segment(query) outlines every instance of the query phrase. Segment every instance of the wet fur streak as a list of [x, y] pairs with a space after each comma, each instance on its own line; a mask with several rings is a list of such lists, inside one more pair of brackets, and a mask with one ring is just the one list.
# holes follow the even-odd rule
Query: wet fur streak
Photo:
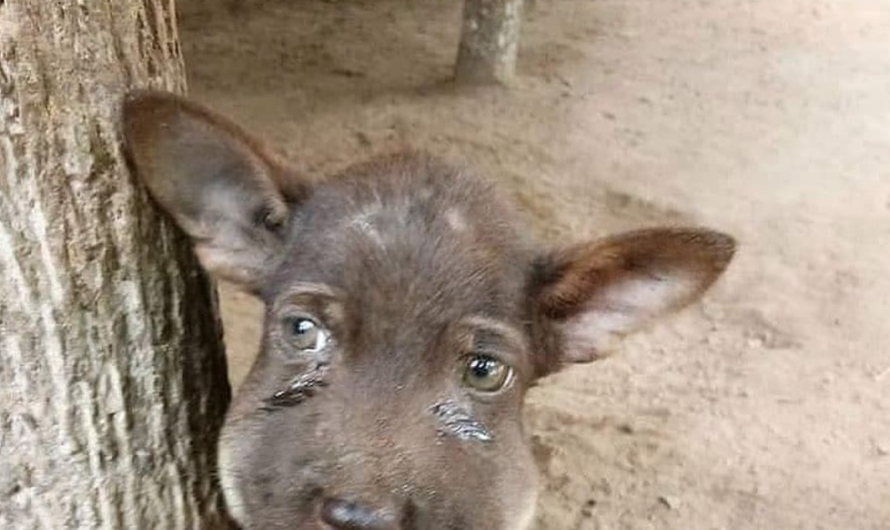
[[493, 435], [482, 423], [477, 420], [462, 406], [451, 400], [446, 400], [436, 404], [430, 408], [431, 413], [438, 419], [441, 425], [440, 433], [451, 435], [461, 440], [482, 442], [487, 444], [494, 441]]
[[310, 398], [315, 396], [319, 388], [327, 387], [329, 383], [325, 380], [325, 376], [328, 371], [328, 365], [324, 364], [320, 364], [313, 369], [293, 379], [286, 389], [277, 392], [270, 397], [264, 400], [264, 406], [260, 409], [267, 412], [273, 412], [281, 409], [298, 405]]

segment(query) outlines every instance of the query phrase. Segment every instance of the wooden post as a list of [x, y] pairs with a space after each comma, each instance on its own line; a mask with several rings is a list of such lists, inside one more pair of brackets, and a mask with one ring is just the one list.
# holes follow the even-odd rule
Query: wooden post
[[122, 153], [119, 123], [121, 99], [129, 87], [150, 87], [184, 92], [185, 77], [171, 0], [92, 0], [85, 2], [38, 0], [0, 0], [0, 527], [4, 530], [205, 530], [229, 528], [216, 481], [216, 441], [230, 394], [212, 287], [200, 269], [187, 240], [159, 213], [145, 191], [129, 176]]
[[509, 82], [514, 76], [518, 50], [524, 0], [465, 0], [460, 45], [456, 69], [456, 78], [459, 82], [479, 84]]

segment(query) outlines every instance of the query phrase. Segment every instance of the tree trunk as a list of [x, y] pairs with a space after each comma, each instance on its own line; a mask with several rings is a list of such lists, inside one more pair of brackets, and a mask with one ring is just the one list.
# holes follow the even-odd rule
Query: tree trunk
[[456, 70], [456, 79], [461, 82], [482, 84], [487, 83], [507, 83], [514, 75], [518, 49], [523, 9], [523, 0], [465, 0], [461, 38]]
[[146, 193], [128, 175], [119, 145], [118, 116], [122, 94], [131, 86], [184, 90], [184, 73], [171, 0], [91, 0], [87, 2], [37, 0], [0, 0], [0, 529], [99, 529], [156, 530], [228, 528], [215, 481], [215, 443], [229, 395], [215, 296], [184, 238], [155, 210]]

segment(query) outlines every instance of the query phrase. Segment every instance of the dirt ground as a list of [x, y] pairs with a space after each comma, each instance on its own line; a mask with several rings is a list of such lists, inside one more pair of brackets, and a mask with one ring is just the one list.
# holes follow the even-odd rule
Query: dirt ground
[[[333, 170], [369, 155], [411, 145], [469, 164], [499, 180], [525, 206], [534, 232], [552, 240], [568, 240], [646, 225], [688, 223], [708, 225], [737, 235], [742, 249], [726, 277], [702, 304], [625, 344], [620, 355], [554, 376], [530, 396], [528, 415], [547, 485], [540, 503], [537, 530], [890, 529], [890, 204], [890, 7], [879, 0], [536, 0], [527, 16], [518, 78], [513, 87], [460, 90], [448, 84], [456, 49], [460, 3], [437, 0], [241, 0], [238, 10], [210, 0], [180, 0], [181, 30], [192, 95], [219, 108], [265, 136], [312, 173]], [[233, 382], [241, 381], [256, 347], [261, 323], [257, 303], [223, 286], [223, 304]]]

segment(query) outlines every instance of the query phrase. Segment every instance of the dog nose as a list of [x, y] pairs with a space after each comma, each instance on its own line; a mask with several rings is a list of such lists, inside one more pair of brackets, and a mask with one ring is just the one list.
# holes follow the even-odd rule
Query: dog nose
[[395, 515], [384, 509], [374, 508], [359, 503], [337, 498], [328, 498], [323, 503], [321, 511], [321, 520], [335, 530], [400, 530]]

